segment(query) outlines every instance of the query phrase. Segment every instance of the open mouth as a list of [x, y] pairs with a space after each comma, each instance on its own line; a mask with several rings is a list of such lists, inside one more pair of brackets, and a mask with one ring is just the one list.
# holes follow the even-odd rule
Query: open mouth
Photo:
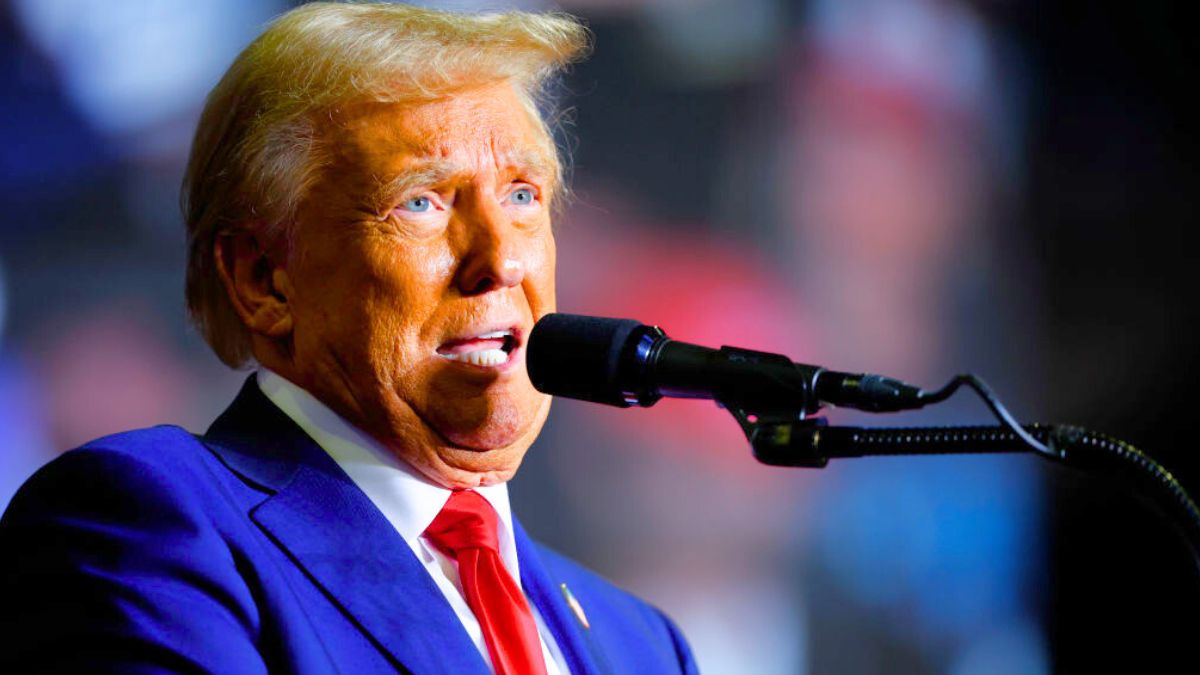
[[494, 367], [506, 364], [519, 344], [513, 330], [509, 329], [489, 332], [467, 338], [448, 341], [437, 348], [436, 353], [444, 359], [482, 367]]

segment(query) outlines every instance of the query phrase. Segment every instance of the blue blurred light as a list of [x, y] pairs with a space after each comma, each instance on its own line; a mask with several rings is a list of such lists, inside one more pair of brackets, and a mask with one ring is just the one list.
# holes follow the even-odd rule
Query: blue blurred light
[[7, 288], [5, 280], [5, 272], [2, 259], [0, 262], [0, 349], [4, 344], [5, 329], [7, 312]]
[[51, 445], [46, 432], [47, 422], [40, 404], [42, 399], [36, 380], [26, 367], [12, 354], [0, 349], [0, 513], [6, 508], [12, 496], [23, 482], [39, 467], [53, 456]]
[[96, 2], [92, 0], [13, 0], [14, 15], [30, 42], [55, 63], [66, 95], [95, 128], [106, 135], [128, 137], [155, 126], [190, 117], [239, 50], [251, 40], [265, 20], [282, 8], [280, 0], [205, 0], [125, 0], [121, 2]]
[[1038, 560], [1040, 489], [1030, 468], [1009, 457], [951, 457], [912, 459], [878, 459], [839, 467], [841, 488], [826, 496], [828, 512], [837, 516], [819, 521], [819, 546], [839, 582], [863, 605], [881, 610], [906, 608], [914, 613], [918, 629], [935, 634], [967, 637], [988, 623], [1004, 617], [1018, 619], [1028, 611], [1022, 589], [1029, 587], [1033, 561]]
[[982, 21], [968, 5], [930, 0], [814, 0], [808, 13], [817, 49], [828, 58], [839, 60], [843, 67], [863, 78], [888, 86], [908, 88], [942, 104], [953, 107], [974, 106], [993, 84], [990, 80], [990, 39]]

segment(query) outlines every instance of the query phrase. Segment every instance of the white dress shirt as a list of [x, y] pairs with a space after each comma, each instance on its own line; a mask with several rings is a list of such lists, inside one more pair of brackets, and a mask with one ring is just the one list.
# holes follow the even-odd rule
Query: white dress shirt
[[[290, 418], [337, 463], [383, 514], [409, 546], [446, 598], [489, 667], [494, 671], [480, 625], [466, 602], [459, 577], [456, 561], [443, 554], [422, 535], [450, 497], [451, 491], [430, 481], [375, 440], [343, 419], [305, 390], [270, 370], [261, 367], [256, 374], [258, 385], [265, 396]], [[520, 578], [511, 511], [506, 483], [474, 488], [492, 505], [498, 516], [498, 540], [500, 557], [509, 574], [519, 583]], [[560, 650], [535, 606], [528, 602], [536, 623], [548, 675], [562, 675], [569, 672]]]

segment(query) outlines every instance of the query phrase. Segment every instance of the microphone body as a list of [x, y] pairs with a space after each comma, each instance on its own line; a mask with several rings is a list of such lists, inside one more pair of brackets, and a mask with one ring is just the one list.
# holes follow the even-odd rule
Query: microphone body
[[630, 320], [552, 313], [542, 318], [531, 332], [527, 354], [528, 371], [535, 388], [544, 393], [617, 406], [651, 406], [663, 397], [711, 399], [730, 409], [760, 415], [802, 416], [816, 412], [825, 404], [879, 412], [920, 408], [922, 390], [894, 379], [876, 375], [845, 373], [793, 362], [784, 355], [725, 346], [715, 349], [669, 339], [661, 329]]

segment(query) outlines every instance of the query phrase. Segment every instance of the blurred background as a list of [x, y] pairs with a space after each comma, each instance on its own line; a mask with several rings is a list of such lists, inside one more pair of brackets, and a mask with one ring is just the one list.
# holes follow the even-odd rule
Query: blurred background
[[[1196, 370], [1196, 252], [1183, 242], [1186, 228], [1197, 225], [1197, 44], [1177, 2], [981, 0], [576, 0], [560, 2], [426, 2], [451, 9], [560, 8], [583, 17], [595, 32], [595, 52], [554, 90], [565, 114], [558, 132], [573, 164], [574, 200], [558, 223], [560, 309], [655, 322], [679, 340], [781, 351], [800, 361], [890, 374], [933, 388], [960, 371], [987, 379], [1021, 420], [1077, 423], [1131, 441], [1165, 463], [1195, 493], [1200, 491], [1200, 462], [1189, 442]], [[759, 467], [732, 419], [710, 403], [665, 401], [652, 409], [623, 411], [560, 400], [512, 490], [516, 511], [535, 535], [665, 608], [686, 630], [705, 673], [932, 673], [984, 675], [1196, 668], [1200, 578], [1174, 531], [1126, 485], [1057, 468], [1030, 456], [840, 460], [822, 471]], [[187, 323], [182, 302], [184, 242], [176, 199], [191, 132], [204, 96], [236, 54], [272, 17], [298, 3], [281, 0], [7, 0], [0, 7], [0, 507], [31, 472], [63, 450], [110, 431], [167, 422], [201, 432], [232, 398], [246, 374], [225, 370]], [[830, 420], [853, 425], [991, 423], [984, 407], [965, 394], [924, 413], [874, 419], [835, 411]]]

